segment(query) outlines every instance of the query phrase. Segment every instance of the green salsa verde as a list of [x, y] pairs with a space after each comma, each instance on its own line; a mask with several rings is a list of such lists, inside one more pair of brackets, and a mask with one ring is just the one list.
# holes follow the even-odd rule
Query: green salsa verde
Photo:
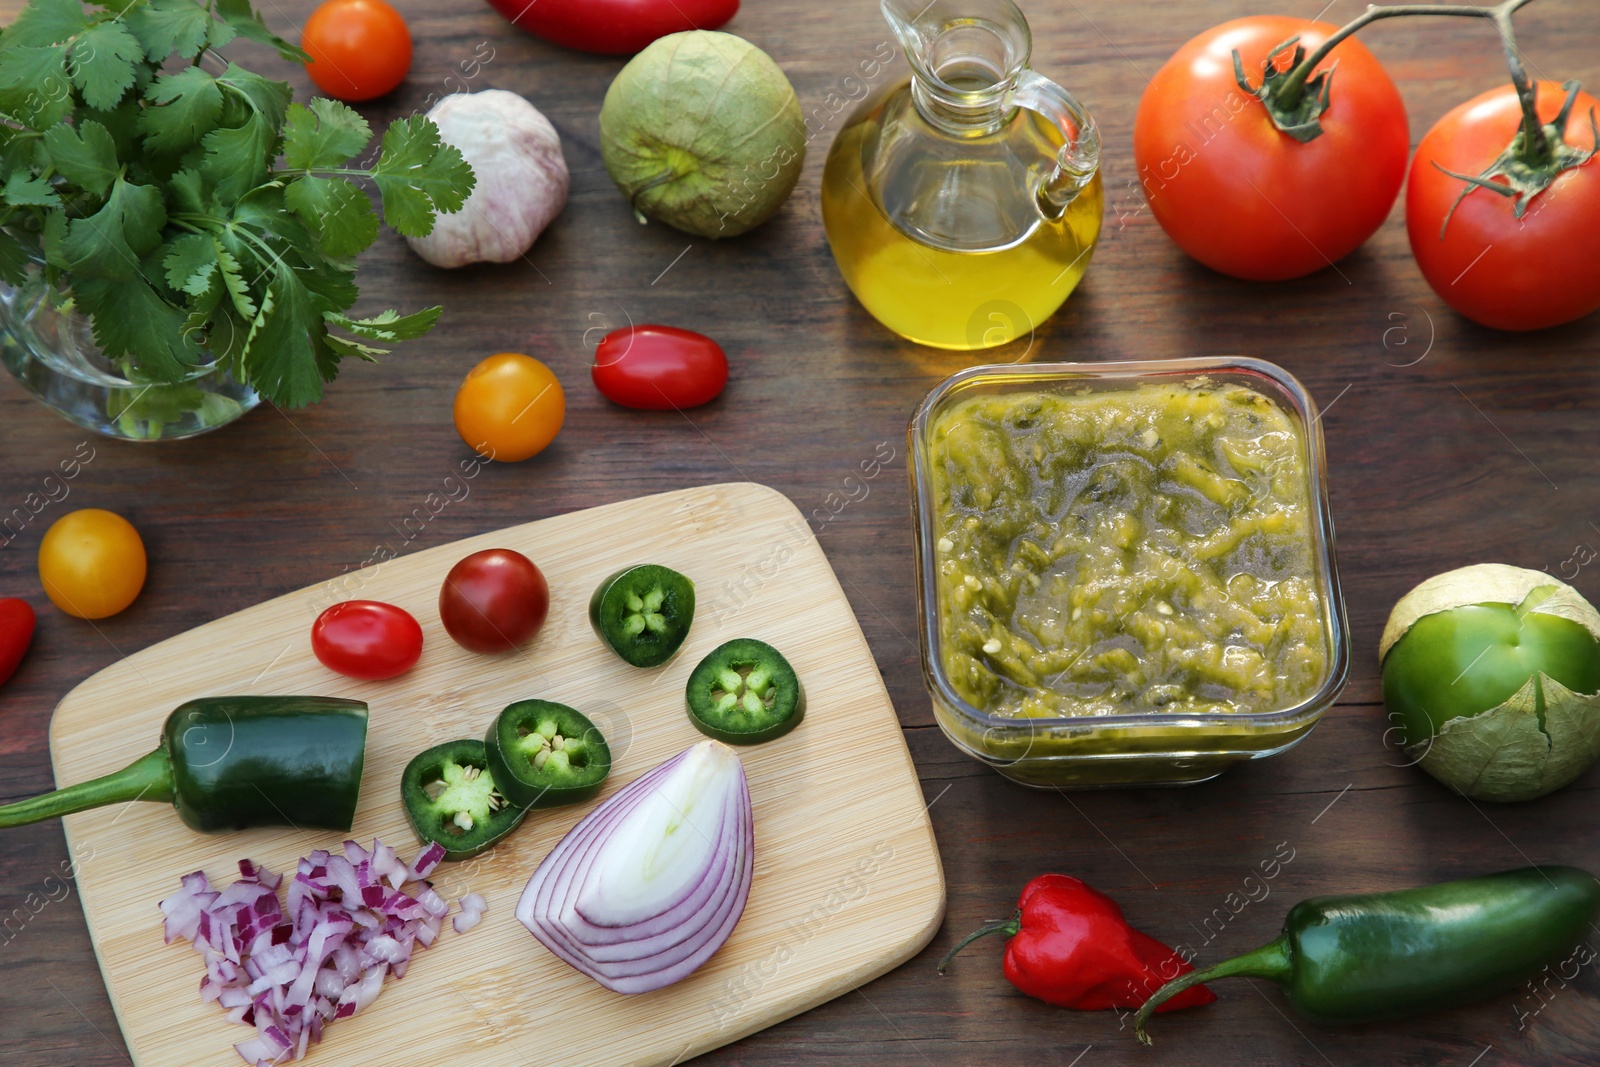
[[990, 394], [956, 401], [935, 417], [929, 438], [942, 666], [959, 696], [987, 713], [1030, 718], [1158, 713], [1265, 712], [1291, 707], [1310, 697], [1324, 681], [1330, 663], [1325, 606], [1321, 597], [1304, 439], [1295, 422], [1277, 404], [1250, 388], [1196, 378], [1181, 384], [1145, 384], [1130, 389]]

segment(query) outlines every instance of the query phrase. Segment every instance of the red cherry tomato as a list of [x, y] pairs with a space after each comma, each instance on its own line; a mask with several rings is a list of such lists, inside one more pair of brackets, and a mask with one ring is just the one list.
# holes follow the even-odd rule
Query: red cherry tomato
[[564, 47], [605, 54], [629, 54], [639, 51], [659, 37], [686, 30], [715, 30], [732, 18], [739, 8], [739, 0], [536, 0], [489, 0], [490, 4], [507, 19], [531, 33]]
[[384, 0], [328, 0], [314, 11], [303, 28], [301, 46], [313, 57], [306, 70], [320, 90], [340, 100], [356, 102], [373, 99], [394, 90], [404, 79], [412, 62], [412, 42], [405, 19]]
[[[1467, 184], [1439, 169], [1477, 176], [1511, 144], [1522, 118], [1516, 91], [1509, 85], [1482, 94], [1447, 113], [1422, 139], [1410, 171], [1406, 203], [1407, 228], [1413, 253], [1425, 278], [1440, 297], [1461, 314], [1483, 325], [1504, 330], [1533, 330], [1573, 321], [1600, 308], [1600, 197], [1600, 160], [1566, 170], [1528, 201], [1522, 219], [1515, 216], [1513, 198], [1474, 188], [1444, 221]], [[1580, 92], [1569, 116], [1564, 138], [1569, 145], [1585, 148], [1591, 139], [1589, 115], [1600, 103], [1588, 93]], [[1537, 110], [1543, 123], [1553, 123], [1566, 95], [1560, 84], [1537, 82]]]
[[401, 608], [378, 601], [354, 600], [336, 604], [324, 611], [313, 624], [311, 639], [314, 654], [327, 668], [350, 677], [366, 680], [381, 680], [394, 677], [411, 668], [420, 658], [424, 634], [416, 619]]
[[34, 611], [27, 602], [14, 598], [0, 599], [0, 685], [4, 684], [15, 672], [30, 646], [35, 631], [36, 619]]
[[549, 609], [549, 588], [541, 571], [526, 556], [509, 549], [489, 549], [468, 555], [453, 566], [441, 588], [439, 606], [442, 621], [451, 638], [470, 651], [487, 654], [510, 651], [533, 637], [544, 623]]
[[705, 404], [720, 394], [728, 380], [728, 361], [722, 348], [711, 338], [688, 330], [656, 325], [619, 328], [606, 336], [596, 350], [592, 378], [599, 391], [613, 402], [627, 407], [655, 410], [682, 409]]
[[1225, 22], [1191, 39], [1159, 70], [1143, 92], [1135, 123], [1135, 162], [1147, 200], [1157, 221], [1185, 252], [1215, 270], [1250, 280], [1282, 280], [1309, 274], [1343, 258], [1370, 237], [1388, 216], [1404, 178], [1409, 147], [1408, 123], [1401, 94], [1369, 49], [1353, 38], [1341, 42], [1316, 70], [1337, 66], [1319, 136], [1303, 144], [1277, 128], [1264, 105], [1236, 84], [1232, 56], [1237, 49], [1251, 85], [1260, 85], [1265, 61], [1275, 47], [1296, 34], [1309, 53], [1336, 31], [1334, 25], [1291, 17], [1259, 16]]

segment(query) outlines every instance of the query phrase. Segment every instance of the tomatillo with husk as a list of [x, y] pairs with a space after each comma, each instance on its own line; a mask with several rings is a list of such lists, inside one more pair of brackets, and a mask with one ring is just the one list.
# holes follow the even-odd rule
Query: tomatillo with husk
[[732, 34], [698, 30], [667, 35], [650, 44], [621, 70], [606, 93], [600, 115], [602, 159], [609, 174], [631, 204], [640, 222], [652, 217], [693, 235], [711, 238], [739, 235], [773, 216], [789, 197], [803, 169], [807, 132], [796, 92], [781, 69], [763, 50]]
[[1479, 564], [1444, 573], [1421, 583], [1394, 606], [1380, 643], [1384, 704], [1408, 756], [1442, 782], [1467, 797], [1493, 801], [1520, 801], [1543, 796], [1576, 780], [1600, 757], [1600, 613], [1572, 587], [1542, 572], [1499, 564]]

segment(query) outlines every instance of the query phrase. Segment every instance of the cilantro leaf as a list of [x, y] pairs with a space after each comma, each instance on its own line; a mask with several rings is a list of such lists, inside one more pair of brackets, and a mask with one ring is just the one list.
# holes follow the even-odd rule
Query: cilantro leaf
[[63, 246], [67, 232], [68, 223], [64, 208], [47, 211], [41, 228], [40, 245], [47, 263], [51, 266], [64, 270], [68, 267]]
[[201, 140], [206, 152], [199, 168], [199, 174], [213, 183], [213, 195], [220, 206], [231, 207], [246, 193], [260, 185], [266, 178], [273, 135], [258, 113], [251, 113], [242, 126], [213, 129]]
[[353, 305], [359, 297], [359, 291], [354, 281], [354, 270], [352, 265], [323, 257], [310, 257], [300, 275], [304, 284], [318, 299], [318, 313], [343, 310]]
[[43, 129], [60, 122], [71, 112], [73, 104], [71, 87], [66, 72], [68, 46], [64, 44], [45, 46], [10, 45], [7, 37], [7, 46], [0, 50], [0, 111], [29, 127]]
[[257, 314], [257, 308], [249, 290], [249, 285], [243, 277], [240, 262], [232, 252], [219, 246], [216, 251], [219, 265], [225, 286], [233, 306], [240, 316], [247, 322], [254, 320]]
[[172, 52], [185, 59], [192, 59], [208, 46], [220, 46], [232, 38], [232, 30], [224, 24], [214, 22], [205, 8], [191, 0], [150, 0], [132, 11], [126, 18], [128, 29], [140, 42], [148, 59], [161, 64]]
[[164, 259], [165, 276], [169, 286], [193, 296], [204, 296], [212, 289], [219, 266], [217, 247], [208, 235], [189, 233], [174, 240]]
[[134, 358], [142, 376], [161, 381], [175, 381], [182, 377], [186, 365], [195, 362], [196, 352], [186, 341], [182, 328], [184, 317], [180, 310], [163, 300], [143, 278], [117, 279], [74, 276], [72, 289], [80, 308], [90, 314], [93, 336], [107, 356], [113, 359]]
[[67, 41], [89, 26], [80, 0], [34, 0], [24, 7], [4, 33], [3, 47], [26, 46], [39, 47]]
[[153, 186], [133, 184], [119, 178], [104, 205], [93, 215], [71, 220], [60, 246], [65, 267], [74, 274], [74, 291], [80, 278], [101, 278], [144, 283], [139, 267], [139, 259], [160, 243], [162, 230], [166, 223], [166, 214], [160, 190]]
[[21, 169], [37, 169], [48, 165], [48, 156], [36, 138], [24, 135], [31, 133], [0, 122], [0, 173]]
[[294, 62], [307, 63], [311, 61], [311, 56], [298, 47], [272, 33], [266, 26], [260, 14], [252, 9], [248, 0], [217, 0], [216, 10], [226, 24], [239, 36], [275, 48], [283, 59]]
[[44, 131], [42, 140], [58, 173], [80, 188], [97, 196], [104, 196], [120, 171], [115, 143], [105, 126], [93, 120], [82, 120], [76, 129], [64, 123], [57, 124]]
[[185, 169], [174, 174], [169, 182], [173, 205], [182, 212], [200, 214], [205, 213], [209, 192], [208, 184], [198, 171]]
[[371, 139], [371, 128], [363, 117], [345, 104], [328, 98], [319, 97], [312, 100], [309, 108], [295, 103], [289, 107], [285, 124], [283, 153], [286, 166], [293, 170], [310, 170], [336, 167], [362, 151]]
[[241, 360], [254, 318], [242, 318], [229, 302], [221, 302], [203, 328], [203, 343], [229, 370], [239, 380], [249, 380]]
[[177, 153], [200, 142], [202, 137], [216, 127], [222, 112], [222, 93], [214, 78], [198, 66], [189, 66], [175, 73], [159, 75], [146, 91], [143, 97], [157, 106], [145, 108], [139, 116], [139, 128], [147, 137], [146, 144], [157, 153]]
[[105, 110], [114, 107], [128, 89], [134, 85], [137, 75], [134, 63], [144, 58], [144, 50], [138, 40], [117, 20], [95, 23], [78, 36], [69, 53], [69, 68], [73, 84], [79, 88], [86, 104], [93, 108]]
[[[359, 295], [354, 279], [353, 265], [348, 259], [331, 257], [324, 251], [298, 216], [287, 210], [284, 189], [273, 186], [263, 186], [240, 201], [234, 212], [235, 222], [270, 243], [272, 263], [285, 262], [315, 299], [317, 312], [345, 309], [354, 304]], [[265, 267], [269, 264], [257, 251], [250, 254]]]
[[291, 182], [284, 190], [285, 203], [318, 238], [323, 251], [331, 256], [352, 256], [369, 247], [376, 237], [379, 223], [366, 194], [343, 178], [324, 178], [308, 175]]
[[475, 184], [473, 172], [457, 148], [441, 142], [438, 127], [425, 117], [415, 116], [393, 121], [383, 136], [381, 155], [371, 174], [382, 196], [385, 220], [404, 236], [421, 237], [432, 231], [434, 211], [449, 213], [460, 209]]
[[292, 87], [287, 83], [266, 78], [230, 63], [218, 80], [220, 84], [238, 93], [257, 114], [261, 115], [275, 134], [283, 124], [287, 110], [293, 95]]
[[115, 108], [108, 110], [82, 108], [74, 118], [74, 124], [81, 126], [85, 120], [92, 120], [103, 125], [110, 134], [119, 159], [131, 161], [141, 155], [142, 134], [139, 129], [139, 119], [144, 106], [139, 93], [128, 93]]
[[321, 398], [323, 378], [311, 332], [325, 329], [312, 308], [312, 296], [289, 268], [280, 264], [273, 272], [260, 311], [253, 324], [242, 359], [249, 380], [273, 402], [293, 407], [303, 406]]
[[[189, 315], [184, 328], [186, 333], [203, 333], [208, 330], [207, 323], [227, 295], [220, 263], [221, 250], [213, 238], [205, 238], [211, 246], [209, 250], [211, 269], [201, 267], [184, 282], [194, 290], [188, 292], [187, 308]], [[202, 251], [197, 254], [192, 251], [181, 254], [193, 257], [193, 261], [201, 261], [206, 253]], [[177, 242], [173, 242], [168, 251], [169, 258], [177, 252]], [[205, 340], [196, 340], [200, 347], [206, 347]], [[191, 234], [184, 237], [200, 236]]]
[[380, 357], [387, 354], [387, 350], [374, 347], [329, 333], [324, 339], [324, 343], [336, 354], [342, 356], [353, 356], [369, 363], [378, 363]]
[[295, 258], [298, 267], [304, 260], [300, 252], [314, 252], [315, 244], [311, 231], [286, 208], [284, 186], [276, 181], [255, 188], [239, 201], [232, 212], [235, 223], [245, 226], [260, 236], [277, 238], [285, 253]]
[[25, 279], [26, 269], [29, 262], [29, 257], [25, 248], [17, 238], [4, 230], [0, 230], [0, 279], [14, 286], [20, 286]]
[[354, 319], [339, 313], [324, 313], [324, 319], [328, 322], [341, 327], [358, 336], [377, 341], [391, 342], [418, 338], [428, 332], [437, 321], [442, 311], [442, 307], [435, 306], [403, 317], [391, 308], [372, 318]]
[[51, 184], [26, 170], [15, 170], [7, 177], [3, 190], [4, 201], [10, 205], [52, 207], [60, 205], [60, 198]]

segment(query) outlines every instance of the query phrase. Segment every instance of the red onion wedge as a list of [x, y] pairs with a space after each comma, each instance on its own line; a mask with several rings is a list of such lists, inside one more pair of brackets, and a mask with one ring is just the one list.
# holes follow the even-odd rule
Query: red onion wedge
[[[444, 848], [431, 843], [408, 868], [390, 847], [376, 840], [370, 853], [354, 841], [345, 841], [341, 855], [319, 850], [300, 860], [281, 905], [277, 892], [283, 878], [247, 859], [239, 861], [240, 878], [220, 891], [213, 889], [202, 871], [184, 876], [180, 892], [160, 902], [167, 941], [188, 940], [204, 957], [206, 973], [199, 986], [203, 1001], [216, 1001], [231, 1021], [256, 1028], [256, 1036], [234, 1046], [240, 1057], [255, 1067], [266, 1067], [304, 1056], [310, 1044], [320, 1041], [326, 1025], [364, 1010], [378, 996], [386, 976], [403, 977], [414, 947], [428, 948], [438, 934], [449, 905], [424, 881], [444, 857]], [[471, 893], [462, 902], [475, 902], [474, 924], [482, 914], [483, 898]], [[401, 890], [406, 883], [418, 883], [410, 894]]]
[[744, 911], [752, 881], [754, 856], [753, 813], [744, 768], [732, 748], [709, 739], [695, 745], [630, 783], [583, 819], [556, 846], [533, 874], [517, 906], [517, 917], [552, 953], [609, 989], [624, 994], [644, 993], [675, 983], [692, 973], [723, 945]]

